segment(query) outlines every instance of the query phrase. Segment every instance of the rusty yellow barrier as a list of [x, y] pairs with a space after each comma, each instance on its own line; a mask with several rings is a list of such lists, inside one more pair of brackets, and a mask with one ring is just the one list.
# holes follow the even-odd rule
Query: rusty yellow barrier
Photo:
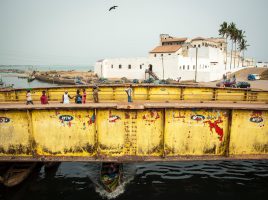
[[0, 161], [17, 161], [21, 160], [34, 161], [44, 160], [49, 161], [151, 161], [157, 160], [162, 161], [210, 159], [268, 159], [268, 104], [261, 104], [254, 106], [233, 104], [228, 107], [221, 105], [206, 105], [198, 104], [185, 105], [164, 103], [160, 104], [149, 103], [135, 106], [112, 104], [106, 105], [99, 104], [91, 107], [80, 105], [82, 106], [28, 106], [12, 107], [0, 106]]
[[[247, 89], [203, 87], [189, 86], [163, 85], [133, 85], [133, 97], [134, 101], [149, 101], [154, 102], [177, 101], [216, 101], [259, 102], [268, 102], [268, 91]], [[86, 86], [68, 87], [35, 88], [31, 89], [32, 96], [34, 101], [39, 101], [42, 91], [46, 91], [49, 99], [49, 101], [53, 101], [60, 102], [65, 91], [68, 91], [71, 96], [75, 95], [77, 89], [86, 89], [87, 95], [87, 101], [93, 101], [92, 90], [92, 86]], [[100, 87], [99, 98], [101, 102], [106, 102], [111, 101], [118, 102], [127, 100], [125, 89], [127, 87], [120, 85], [102, 85], [98, 87]], [[0, 102], [21, 102], [26, 101], [26, 89], [10, 89], [12, 90], [0, 91]]]

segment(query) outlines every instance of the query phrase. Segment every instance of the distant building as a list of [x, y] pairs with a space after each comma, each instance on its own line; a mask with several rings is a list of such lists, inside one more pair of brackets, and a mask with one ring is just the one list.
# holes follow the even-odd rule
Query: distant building
[[120, 78], [125, 77], [129, 79], [146, 79], [150, 76], [161, 79], [177, 79], [181, 76], [181, 80], [194, 80], [196, 75], [197, 81], [213, 81], [222, 78], [223, 74], [236, 71], [244, 67], [253, 66], [255, 61], [247, 59], [243, 60], [241, 56], [241, 52], [234, 51], [232, 57], [232, 65], [230, 68], [231, 57], [229, 52], [226, 60], [226, 43], [224, 38], [206, 38], [198, 37], [193, 39], [173, 37], [167, 34], [160, 34], [160, 44], [150, 51], [148, 57], [136, 58], [127, 58], [105, 59], [98, 61], [95, 66], [95, 73], [97, 73], [99, 77], [110, 78]]

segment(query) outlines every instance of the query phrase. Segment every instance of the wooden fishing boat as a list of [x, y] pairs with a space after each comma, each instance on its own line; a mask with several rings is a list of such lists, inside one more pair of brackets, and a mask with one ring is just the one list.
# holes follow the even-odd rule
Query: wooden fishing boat
[[28, 76], [28, 80], [27, 78], [28, 82], [31, 82], [36, 79], [35, 78], [34, 76], [30, 76], [29, 78]]
[[2, 178], [2, 183], [7, 187], [12, 187], [17, 185], [24, 181], [30, 174], [36, 166], [37, 164], [36, 162], [26, 163], [23, 162], [19, 163], [15, 163], [11, 165]]
[[107, 192], [111, 193], [116, 190], [117, 187], [121, 184], [122, 184], [123, 170], [122, 164], [116, 163], [102, 163], [100, 178], [101, 183], [104, 188]]

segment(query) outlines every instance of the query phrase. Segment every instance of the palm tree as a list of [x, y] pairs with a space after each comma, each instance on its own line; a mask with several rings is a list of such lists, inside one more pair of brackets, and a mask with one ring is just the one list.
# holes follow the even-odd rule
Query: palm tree
[[228, 51], [227, 53], [228, 41], [229, 34], [228, 29], [228, 23], [224, 21], [220, 26], [219, 32], [219, 36], [220, 35], [225, 38], [226, 42], [226, 47], [225, 51], [226, 51], [225, 69], [226, 71], [227, 65], [227, 55]]
[[240, 46], [243, 39], [244, 41], [245, 35], [245, 31], [239, 30], [238, 33], [238, 39], [237, 37], [238, 47], [237, 49], [239, 52], [238, 67], [239, 67], [240, 60], [241, 54]]
[[233, 45], [235, 38], [235, 34], [237, 33], [235, 33], [237, 29], [235, 23], [232, 22], [228, 27], [228, 35], [230, 36], [232, 43], [231, 54], [230, 69], [231, 71], [232, 61], [233, 49]]
[[247, 44], [247, 40], [246, 40], [243, 38], [240, 43], [239, 46], [239, 50], [243, 52], [242, 65], [243, 67], [244, 63], [244, 53], [247, 49], [248, 46], [251, 46]]

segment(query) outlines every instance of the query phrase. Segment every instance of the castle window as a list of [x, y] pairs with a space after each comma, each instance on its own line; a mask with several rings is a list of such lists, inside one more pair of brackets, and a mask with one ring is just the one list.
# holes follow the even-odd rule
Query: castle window
[[121, 63], [119, 66], [119, 69], [123, 68], [122, 67]]
[[198, 46], [200, 49], [200, 44]]
[[185, 70], [185, 65], [183, 65], [183, 70]]
[[195, 65], [193, 65], [193, 70], [195, 70]]
[[142, 65], [140, 65], [140, 69], [142, 69]]
[[154, 54], [154, 57], [158, 56], [156, 55], [158, 54]]
[[172, 54], [167, 54], [170, 55]]
[[189, 64], [187, 67], [187, 70], [189, 70]]
[[113, 65], [111, 65], [112, 70], [113, 69]]
[[128, 69], [131, 69], [131, 65], [128, 65]]

